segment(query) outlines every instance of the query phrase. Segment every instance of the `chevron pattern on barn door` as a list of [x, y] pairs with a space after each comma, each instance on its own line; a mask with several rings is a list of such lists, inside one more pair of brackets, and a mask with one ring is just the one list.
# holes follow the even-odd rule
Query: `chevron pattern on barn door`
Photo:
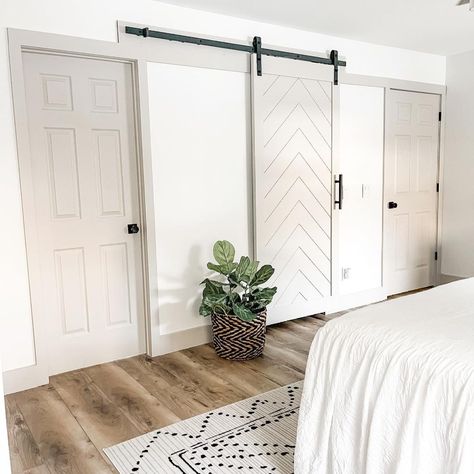
[[331, 83], [327, 82], [283, 76], [263, 75], [262, 94], [260, 105], [263, 119], [262, 141], [264, 154], [258, 158], [260, 173], [259, 211], [257, 252], [259, 259], [271, 262], [276, 269], [272, 282], [279, 290], [273, 306], [305, 304], [331, 295], [331, 249], [332, 123], [332, 94]]

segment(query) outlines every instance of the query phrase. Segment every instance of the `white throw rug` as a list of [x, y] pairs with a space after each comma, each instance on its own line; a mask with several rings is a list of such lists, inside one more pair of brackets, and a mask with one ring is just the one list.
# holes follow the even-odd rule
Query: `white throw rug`
[[103, 450], [120, 474], [199, 473], [203, 474], [248, 472], [289, 474], [293, 472], [293, 459], [302, 382], [293, 384], [232, 404], [149, 433]]

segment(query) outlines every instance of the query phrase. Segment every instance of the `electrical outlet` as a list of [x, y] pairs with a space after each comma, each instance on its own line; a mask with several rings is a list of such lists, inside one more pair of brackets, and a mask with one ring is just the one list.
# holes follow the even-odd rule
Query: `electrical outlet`
[[342, 279], [345, 280], [349, 279], [350, 278], [351, 268], [343, 268], [342, 271]]

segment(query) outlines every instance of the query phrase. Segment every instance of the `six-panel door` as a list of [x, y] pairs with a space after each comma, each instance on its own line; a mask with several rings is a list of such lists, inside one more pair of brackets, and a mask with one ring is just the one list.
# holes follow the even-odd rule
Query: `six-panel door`
[[43, 326], [48, 328], [51, 374], [138, 354], [145, 351], [140, 234], [127, 234], [127, 224], [140, 222], [132, 71], [129, 63], [32, 53], [23, 54], [38, 235], [42, 281], [43, 301], [49, 319]]
[[389, 294], [393, 294], [434, 285], [437, 214], [437, 187], [439, 144], [439, 122], [440, 100], [439, 95], [390, 90], [387, 96], [386, 111], [386, 132], [385, 185], [384, 254], [384, 285]]

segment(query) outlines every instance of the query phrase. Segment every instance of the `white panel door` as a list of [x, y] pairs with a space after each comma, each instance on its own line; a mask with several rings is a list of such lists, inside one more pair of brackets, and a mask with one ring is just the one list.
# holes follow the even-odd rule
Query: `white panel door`
[[437, 180], [438, 174], [440, 97], [436, 95], [390, 90], [387, 95], [386, 114], [386, 135], [384, 237], [384, 285], [389, 294], [394, 294], [434, 285], [437, 217]]
[[49, 369], [51, 374], [138, 354], [144, 352], [144, 324], [140, 234], [129, 234], [127, 224], [140, 223], [136, 143], [135, 138], [132, 71], [131, 65], [126, 63], [41, 54], [25, 53], [23, 58], [29, 123], [32, 167], [44, 302], [47, 307], [47, 319], [41, 322], [49, 337]]
[[272, 323], [317, 313], [324, 310], [325, 299], [331, 295], [332, 159], [332, 68], [324, 66], [288, 60], [265, 57], [263, 61], [263, 75], [258, 77], [253, 70], [254, 150], [256, 258], [263, 263], [269, 263], [276, 268], [270, 284], [278, 287], [278, 292], [269, 310], [269, 322]]

